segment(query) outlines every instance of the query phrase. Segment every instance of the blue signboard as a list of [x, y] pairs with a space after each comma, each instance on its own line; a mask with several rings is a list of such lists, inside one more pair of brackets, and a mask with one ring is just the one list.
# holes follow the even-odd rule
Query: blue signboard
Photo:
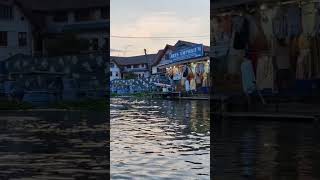
[[201, 57], [205, 54], [204, 53], [203, 45], [201, 44], [193, 46], [192, 47], [177, 51], [170, 54], [169, 55], [169, 59], [171, 62], [175, 62], [189, 59]]

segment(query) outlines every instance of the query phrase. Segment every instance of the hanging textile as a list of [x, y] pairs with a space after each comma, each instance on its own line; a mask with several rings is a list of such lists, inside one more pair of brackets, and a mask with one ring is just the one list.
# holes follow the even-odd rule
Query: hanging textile
[[255, 83], [255, 78], [253, 70], [251, 61], [247, 59], [245, 59], [243, 63], [241, 65], [242, 81], [242, 85], [243, 89], [246, 94], [249, 94], [253, 93], [256, 89]]
[[194, 78], [190, 80], [190, 90], [192, 90], [192, 91], [196, 90], [196, 83]]
[[239, 19], [240, 22], [234, 22], [234, 26], [235, 31], [234, 38], [234, 43], [233, 45], [234, 49], [245, 49], [247, 44], [248, 44], [250, 35], [249, 30], [249, 23], [247, 19], [242, 17], [241, 18], [236, 18], [236, 20]]
[[279, 42], [275, 42], [274, 52], [273, 52], [276, 59], [276, 63], [277, 69], [289, 69], [290, 67], [290, 60], [289, 47], [286, 47], [288, 46], [284, 44], [280, 45]]
[[181, 86], [185, 86], [185, 83], [187, 79], [184, 77], [182, 77], [180, 81]]
[[314, 36], [316, 37], [312, 37], [311, 42], [311, 48], [312, 64], [312, 76], [319, 78], [320, 78], [320, 37], [318, 36]]
[[183, 70], [184, 68], [183, 72], [183, 77], [187, 77], [189, 73], [189, 69], [187, 65], [184, 65], [184, 66]]
[[173, 73], [174, 73], [173, 77], [174, 78], [172, 79], [177, 81], [181, 79], [182, 75], [182, 74], [179, 70], [178, 68], [174, 68]]
[[196, 74], [195, 80], [197, 85], [200, 85], [202, 82], [201, 74], [197, 73]]
[[230, 37], [232, 33], [232, 19], [231, 15], [227, 15], [225, 16], [224, 16], [222, 20], [222, 24], [223, 32]]
[[185, 83], [185, 89], [187, 92], [190, 91], [190, 85], [189, 80], [186, 80]]
[[310, 50], [308, 49], [302, 49], [298, 58], [297, 65], [296, 75], [296, 79], [302, 80], [306, 79], [310, 79], [311, 77], [311, 61]]
[[270, 56], [263, 56], [258, 59], [257, 70], [256, 78], [257, 80], [257, 86], [259, 90], [266, 89], [274, 89], [273, 85], [274, 79], [274, 74], [273, 70], [272, 57]]
[[250, 35], [249, 36], [249, 42], [252, 43], [254, 42], [258, 34], [259, 30], [257, 23], [257, 21], [254, 16], [248, 15], [245, 16], [245, 17], [248, 21]]
[[299, 55], [299, 39], [297, 37], [293, 37], [295, 38], [290, 39], [289, 47], [290, 57], [290, 69], [294, 71], [294, 73], [296, 69], [297, 59]]
[[208, 87], [208, 80], [207, 77], [208, 79], [207, 73], [204, 73], [203, 78], [202, 87]]
[[302, 33], [302, 20], [301, 22], [302, 17], [301, 12], [301, 8], [296, 5], [291, 5], [287, 10], [288, 30], [288, 35], [290, 38], [297, 37]]
[[314, 28], [312, 35], [314, 36], [320, 33], [320, 11], [317, 9], [315, 13], [315, 17]]
[[275, 16], [272, 21], [273, 32], [274, 36], [278, 39], [283, 39], [287, 37], [288, 27], [287, 21], [286, 10], [286, 9], [282, 7], [278, 9]]

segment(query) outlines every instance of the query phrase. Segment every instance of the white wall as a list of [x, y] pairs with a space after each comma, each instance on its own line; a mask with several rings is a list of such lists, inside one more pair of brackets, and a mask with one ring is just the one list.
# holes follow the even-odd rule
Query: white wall
[[[111, 81], [115, 79], [121, 79], [121, 73], [120, 68], [114, 63], [112, 62], [110, 63], [110, 72], [112, 72], [112, 76], [110, 76], [110, 75], [109, 73], [110, 78], [110, 82]], [[113, 63], [114, 65], [114, 67], [111, 66]], [[118, 76], [116, 76], [116, 73], [118, 73]]]
[[[32, 27], [29, 20], [23, 14], [17, 6], [14, 6], [13, 13], [14, 18], [11, 20], [1, 20], [0, 18], [0, 31], [7, 31], [8, 33], [8, 46], [6, 47], [0, 47], [0, 61], [10, 57], [11, 56], [21, 53], [21, 54], [32, 55], [33, 46], [32, 35]], [[23, 48], [19, 47], [18, 40], [18, 33], [20, 32], [26, 32], [27, 34], [27, 46]], [[24, 17], [24, 20], [21, 20], [21, 17]]]
[[171, 52], [172, 54], [172, 50], [168, 49], [170, 50], [167, 50], [161, 59], [158, 65], [152, 67], [152, 74], [154, 74], [158, 73], [158, 68], [160, 68], [159, 65], [160, 65], [167, 62], [168, 60], [165, 59], [167, 54], [168, 56]]
[[157, 66], [152, 66], [152, 74], [154, 74], [158, 73], [157, 68], [158, 70]]

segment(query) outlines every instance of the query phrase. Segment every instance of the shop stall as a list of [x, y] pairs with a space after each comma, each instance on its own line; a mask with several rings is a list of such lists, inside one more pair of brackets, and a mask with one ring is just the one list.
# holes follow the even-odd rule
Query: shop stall
[[243, 4], [232, 7], [217, 9], [213, 15], [212, 21], [213, 25], [213, 39], [215, 52], [213, 54], [214, 64], [222, 69], [222, 74], [232, 77], [238, 77], [239, 81], [243, 85], [241, 66], [247, 59], [250, 62], [258, 90], [262, 90], [274, 93], [283, 92], [287, 93], [298, 92], [308, 94], [313, 89], [319, 87], [317, 83], [320, 78], [320, 46], [320, 7], [319, 2], [304, 0], [294, 1], [256, 1], [255, 4]]
[[165, 69], [165, 74], [171, 81], [174, 91], [179, 92], [184, 92], [190, 94], [207, 94], [210, 84], [208, 79], [210, 76], [210, 62], [209, 57], [207, 52], [204, 52], [204, 46], [200, 44], [197, 44], [190, 47], [185, 48], [176, 50], [167, 55], [166, 61], [159, 66], [160, 69]]

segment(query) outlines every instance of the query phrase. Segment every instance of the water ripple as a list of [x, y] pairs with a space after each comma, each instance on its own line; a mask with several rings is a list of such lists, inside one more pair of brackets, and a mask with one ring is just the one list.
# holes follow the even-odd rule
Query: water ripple
[[128, 107], [127, 111], [122, 108], [111, 108], [111, 175], [112, 179], [192, 179], [210, 179], [209, 171], [210, 171], [210, 125], [209, 110], [210, 112], [209, 102], [205, 101], [182, 101], [150, 100], [141, 101], [126, 99], [112, 99], [113, 107], [119, 107], [123, 106]]

